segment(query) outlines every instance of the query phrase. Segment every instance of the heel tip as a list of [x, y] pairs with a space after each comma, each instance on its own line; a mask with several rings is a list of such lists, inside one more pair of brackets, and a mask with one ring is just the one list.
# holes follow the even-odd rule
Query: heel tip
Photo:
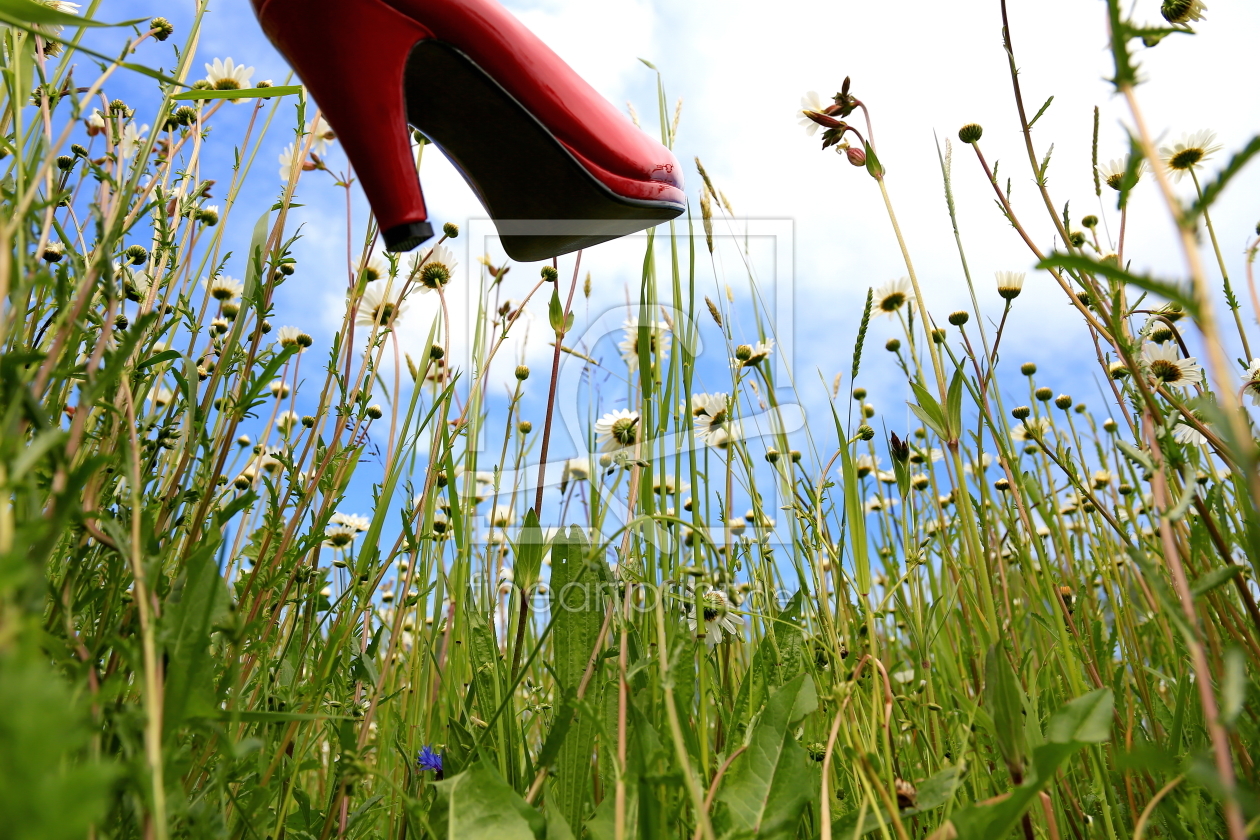
[[402, 224], [388, 229], [383, 232], [386, 250], [390, 252], [403, 252], [410, 251], [434, 236], [432, 225], [427, 221], [421, 221]]

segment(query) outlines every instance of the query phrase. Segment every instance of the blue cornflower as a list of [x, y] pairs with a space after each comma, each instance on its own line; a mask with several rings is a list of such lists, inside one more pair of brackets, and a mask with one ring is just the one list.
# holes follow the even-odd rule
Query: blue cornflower
[[417, 764], [420, 771], [434, 771], [438, 779], [442, 778], [443, 772], [442, 753], [435, 752], [431, 746], [425, 745], [419, 753], [417, 759]]

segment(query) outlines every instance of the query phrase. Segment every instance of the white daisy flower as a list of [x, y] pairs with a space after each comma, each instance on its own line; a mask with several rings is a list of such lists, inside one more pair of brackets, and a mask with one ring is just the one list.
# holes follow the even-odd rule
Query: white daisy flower
[[1103, 489], [1109, 485], [1113, 479], [1113, 474], [1108, 470], [1102, 469], [1094, 472], [1093, 477], [1093, 485], [1094, 489]]
[[737, 368], [755, 366], [768, 357], [773, 351], [775, 340], [769, 339], [765, 341], [759, 341], [752, 345], [740, 345], [749, 349], [749, 356], [745, 359], [739, 358], [739, 348], [737, 348], [737, 356], [732, 359], [732, 365]]
[[421, 292], [425, 293], [444, 287], [452, 278], [458, 265], [454, 252], [444, 245], [438, 245], [429, 250], [412, 256], [410, 276], [418, 279]]
[[[1124, 177], [1129, 164], [1130, 156], [1126, 155], [1121, 158], [1112, 160], [1097, 167], [1097, 172], [1102, 181], [1114, 190], [1119, 191], [1124, 187]], [[1146, 160], [1143, 160], [1138, 166], [1134, 178], [1134, 186], [1145, 170]]]
[[203, 280], [202, 285], [213, 298], [222, 302], [226, 302], [239, 297], [243, 292], [244, 284], [240, 281], [225, 275], [213, 276]]
[[125, 161], [134, 156], [139, 146], [143, 141], [149, 129], [147, 124], [137, 128], [135, 123], [128, 123], [123, 130], [117, 146], [119, 159]]
[[347, 514], [336, 512], [330, 519], [330, 524], [354, 528], [357, 532], [365, 532], [370, 528], [371, 520], [367, 517], [362, 515], [352, 514]]
[[299, 338], [302, 334], [299, 328], [291, 326], [283, 326], [277, 331], [276, 342], [279, 347], [296, 346], [299, 342]]
[[909, 277], [902, 277], [891, 281], [874, 291], [872, 307], [874, 314], [882, 314], [892, 318], [903, 306], [913, 301], [912, 285]]
[[331, 144], [336, 138], [334, 133], [322, 114], [319, 114], [307, 124], [307, 133], [312, 135], [311, 146], [311, 151], [321, 156], [326, 154]]
[[171, 402], [174, 396], [173, 392], [168, 388], [161, 386], [156, 386], [148, 393], [148, 400], [154, 407], [159, 409], [165, 406]]
[[1207, 438], [1196, 428], [1184, 422], [1179, 421], [1176, 425], [1173, 431], [1173, 436], [1175, 440], [1184, 445], [1202, 445], [1207, 442]]
[[387, 279], [389, 275], [389, 267], [387, 262], [379, 256], [375, 256], [364, 264], [360, 266], [360, 273], [366, 274], [368, 282], [372, 282], [380, 280]]
[[863, 508], [866, 513], [878, 512], [889, 508], [898, 503], [894, 498], [883, 499], [877, 496], [872, 496], [864, 503]]
[[326, 530], [325, 535], [325, 539], [322, 544], [326, 547], [332, 548], [336, 550], [345, 550], [352, 544], [354, 539], [358, 535], [358, 530], [352, 526], [340, 525], [334, 525]]
[[612, 452], [635, 445], [639, 438], [639, 426], [640, 416], [638, 412], [632, 412], [622, 408], [605, 414], [595, 424], [596, 440], [603, 452]]
[[488, 523], [493, 527], [501, 529], [510, 527], [514, 521], [514, 510], [509, 506], [505, 506], [495, 505], [487, 516]]
[[1007, 300], [1013, 300], [1021, 293], [1025, 278], [1025, 272], [997, 271], [995, 275], [998, 295]]
[[727, 523], [727, 528], [733, 536], [738, 537], [742, 535], [745, 531], [748, 523], [747, 519], [737, 517], [730, 519]]
[[[278, 172], [281, 182], [288, 182], [292, 172], [294, 157], [297, 154], [296, 143], [289, 143], [278, 157], [279, 167]], [[303, 168], [299, 165], [299, 176]]]
[[986, 452], [981, 454], [975, 465], [971, 462], [965, 463], [963, 469], [964, 473], [969, 474], [973, 473], [977, 464], [982, 472], [988, 469], [994, 462], [994, 458], [992, 454]]
[[[667, 360], [671, 341], [670, 326], [664, 322], [651, 322], [644, 326], [647, 332], [648, 344], [647, 350], [650, 358], [654, 357], [656, 362], [662, 364]], [[624, 361], [631, 372], [638, 370], [639, 358], [639, 323], [637, 319], [627, 319], [623, 325], [624, 337], [618, 347]]]
[[[254, 72], [254, 68], [236, 64], [231, 57], [224, 60], [216, 58], [213, 62], [204, 65], [207, 72], [207, 80], [215, 90], [239, 90], [251, 87], [250, 78]], [[239, 104], [245, 100], [235, 100]]]
[[85, 118], [85, 122], [89, 128], [99, 132], [104, 130], [106, 126], [105, 118], [98, 108], [94, 108], [91, 114]]
[[1048, 434], [1051, 428], [1051, 424], [1048, 418], [1028, 418], [1021, 424], [1012, 429], [1011, 436], [1013, 440], [1024, 442], [1038, 440]]
[[821, 126], [805, 114], [806, 111], [822, 111], [829, 105], [824, 102], [816, 91], [809, 91], [800, 99], [800, 106], [796, 113], [798, 117], [798, 124], [804, 128], [808, 136], [813, 137]]
[[[375, 325], [388, 327], [405, 313], [407, 306], [401, 301], [402, 283], [398, 280], [394, 281], [377, 281], [368, 284], [359, 302], [356, 318], [356, 325], [368, 327]], [[387, 294], [386, 289], [387, 285], [392, 287]]]
[[1260, 406], [1260, 358], [1251, 360], [1249, 366], [1242, 376], [1243, 380], [1243, 392], [1251, 396], [1253, 404]]
[[734, 423], [730, 411], [730, 398], [725, 392], [712, 394], [696, 394], [692, 396], [692, 410], [696, 435], [697, 439], [709, 446], [724, 448], [728, 446], [732, 440], [738, 438], [738, 424]]
[[861, 454], [854, 460], [854, 464], [858, 478], [864, 478], [874, 472], [878, 471], [880, 466], [880, 457], [867, 454]]
[[1152, 381], [1159, 384], [1185, 388], [1201, 381], [1203, 372], [1195, 357], [1178, 358], [1176, 348], [1170, 344], [1162, 345], [1147, 342], [1143, 349], [1142, 360]]
[[[721, 590], [711, 589], [702, 594], [700, 598], [700, 612], [702, 613], [704, 638], [707, 646], [712, 649], [723, 640], [724, 633], [728, 633], [738, 640], [743, 626], [743, 618], [731, 612], [730, 601]], [[694, 596], [688, 593], [688, 599], [684, 608], [689, 629], [699, 637], [700, 633]]]
[[1159, 153], [1174, 180], [1178, 181], [1186, 174], [1197, 167], [1221, 149], [1221, 145], [1213, 145], [1216, 134], [1207, 130], [1201, 130], [1184, 136], [1178, 141], [1170, 146], [1160, 147]]

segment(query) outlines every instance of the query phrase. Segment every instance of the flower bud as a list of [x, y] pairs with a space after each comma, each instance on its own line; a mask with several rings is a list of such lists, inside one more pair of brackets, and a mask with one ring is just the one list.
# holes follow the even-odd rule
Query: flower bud
[[129, 118], [134, 112], [120, 98], [110, 101], [108, 109], [110, 114]]
[[1051, 389], [1047, 387], [1041, 387], [1036, 389], [1035, 394], [1036, 398], [1041, 401], [1046, 402], [1050, 401], [1053, 397], [1053, 393]]
[[850, 164], [856, 167], [864, 167], [866, 164], [866, 155], [864, 150], [856, 147], [849, 147], [844, 150], [844, 154]]
[[942, 328], [937, 328], [932, 330], [932, 338], [935, 343], [940, 344], [944, 344], [946, 337], [946, 331]]
[[166, 17], [154, 17], [150, 23], [150, 29], [155, 39], [159, 41], [166, 41], [174, 31], [174, 27]]
[[443, 225], [443, 231], [446, 237], [452, 239], [457, 238], [459, 234], [459, 227], [455, 223], [448, 222]]
[[310, 335], [300, 332], [296, 339], [298, 345], [303, 348], [308, 348], [313, 345], [313, 340]]
[[1092, 229], [1097, 226], [1099, 219], [1093, 215], [1088, 215], [1081, 219], [1082, 226], [1088, 229]]
[[301, 423], [303, 427], [308, 428], [313, 428], [316, 422], [316, 418], [310, 415], [306, 415], [301, 418]]
[[995, 489], [1003, 492], [1008, 491], [1010, 487], [1009, 480], [1003, 477], [995, 480], [994, 485]]
[[752, 347], [747, 344], [742, 344], [737, 346], [735, 353], [735, 358], [742, 362], [748, 361], [752, 356]]
[[1082, 247], [1086, 241], [1086, 235], [1080, 231], [1073, 231], [1069, 233], [1069, 240], [1072, 245], [1078, 248]]
[[1023, 375], [1031, 377], [1036, 374], [1037, 370], [1036, 364], [1031, 362], [1022, 364], [1020, 370]]
[[543, 266], [540, 273], [542, 278], [545, 282], [556, 282], [558, 279], [558, 272], [553, 266]]
[[1032, 412], [1030, 407], [1026, 406], [1020, 406], [1013, 409], [1011, 413], [1014, 418], [1021, 421], [1028, 418]]
[[864, 441], [868, 441], [874, 438], [875, 433], [873, 428], [863, 423], [857, 430], [857, 437]]
[[780, 454], [777, 449], [771, 448], [766, 451], [765, 458], [768, 462], [773, 463], [777, 462], [779, 460]]
[[71, 155], [62, 155], [57, 157], [56, 161], [58, 168], [62, 171], [68, 171], [73, 168], [73, 167], [77, 161], [75, 157]]
[[186, 126], [190, 125], [196, 121], [197, 115], [196, 109], [191, 106], [181, 106], [175, 110], [173, 116], [180, 125]]
[[519, 422], [517, 427], [520, 434], [525, 435], [529, 434], [532, 430], [532, 423], [526, 419]]
[[802, 453], [798, 450], [790, 450], [789, 455], [792, 463], [800, 463], [802, 457]]
[[114, 320], [114, 328], [121, 331], [126, 330], [129, 325], [129, 320], [124, 314], [118, 314]]
[[909, 460], [910, 452], [908, 441], [900, 439], [895, 433], [890, 433], [889, 448], [890, 455], [895, 462], [901, 463], [905, 463]]
[[279, 265], [278, 269], [280, 273], [286, 276], [292, 276], [295, 272], [296, 267], [294, 262], [284, 262]]
[[900, 340], [896, 338], [891, 338], [886, 342], [885, 349], [890, 352], [896, 353], [900, 350], [901, 344]]
[[63, 258], [65, 251], [64, 243], [51, 241], [45, 246], [41, 256], [49, 264], [58, 262]]
[[383, 411], [379, 405], [373, 404], [366, 409], [366, 413], [369, 418], [373, 420], [381, 419], [383, 416]]
[[528, 366], [524, 365], [518, 365], [515, 371], [515, 375], [518, 381], [526, 381], [530, 375], [530, 370]]
[[951, 325], [960, 327], [966, 324], [969, 319], [969, 313], [960, 310], [952, 313], [948, 316], [948, 320]]
[[143, 265], [147, 262], [149, 255], [148, 250], [141, 245], [136, 244], [127, 248], [124, 255], [131, 264], [139, 266]]
[[853, 399], [860, 402], [866, 398], [867, 394], [867, 390], [860, 387], [853, 390]]
[[1118, 430], [1118, 425], [1115, 420], [1111, 418], [1107, 418], [1103, 424], [1104, 431], [1113, 434]]
[[444, 348], [439, 345], [435, 344], [430, 346], [429, 357], [434, 360], [439, 360], [443, 358], [445, 353]]
[[983, 130], [981, 126], [973, 122], [962, 127], [959, 131], [958, 136], [961, 141], [968, 144], [975, 144], [982, 136]]
[[1055, 405], [1062, 410], [1066, 410], [1072, 406], [1073, 401], [1069, 394], [1061, 394], [1055, 398]]

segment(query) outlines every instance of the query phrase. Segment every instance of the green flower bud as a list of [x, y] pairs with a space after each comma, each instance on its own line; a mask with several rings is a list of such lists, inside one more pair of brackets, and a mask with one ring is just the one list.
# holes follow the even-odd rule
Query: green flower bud
[[737, 346], [735, 353], [735, 358], [742, 362], [748, 361], [752, 356], [752, 347], [747, 344], [742, 344]]
[[455, 223], [448, 222], [443, 225], [443, 231], [446, 237], [452, 239], [457, 238], [459, 234], [459, 227]]
[[1106, 432], [1113, 434], [1118, 430], [1118, 425], [1115, 420], [1111, 418], [1107, 418], [1103, 423], [1103, 427]]
[[532, 430], [532, 423], [526, 419], [519, 422], [517, 427], [520, 434], [525, 435], [529, 434]]
[[62, 155], [57, 157], [56, 162], [59, 169], [67, 172], [73, 168], [77, 161], [76, 157], [69, 155]]
[[1073, 401], [1070, 395], [1062, 394], [1055, 398], [1055, 405], [1062, 410], [1066, 410], [1072, 406]]
[[1082, 226], [1088, 229], [1092, 229], [1097, 226], [1099, 219], [1093, 215], [1086, 215], [1081, 221]]
[[885, 349], [890, 352], [895, 353], [899, 351], [901, 346], [900, 340], [896, 338], [890, 338], [885, 345]]
[[383, 411], [379, 405], [373, 404], [366, 409], [366, 414], [370, 419], [375, 420], [381, 419], [383, 416]]
[[155, 17], [150, 23], [150, 29], [153, 33], [153, 37], [159, 41], [166, 41], [174, 31], [174, 27], [166, 17]]
[[71, 150], [74, 155], [78, 157], [85, 158], [88, 156], [88, 152], [86, 148], [79, 144], [72, 144]]
[[149, 257], [149, 252], [143, 245], [136, 244], [127, 248], [124, 255], [131, 264], [139, 266], [144, 265], [147, 261]]
[[1036, 364], [1031, 362], [1022, 364], [1020, 370], [1023, 375], [1031, 377], [1036, 374], [1037, 370]]
[[1078, 248], [1083, 246], [1086, 241], [1086, 235], [1080, 231], [1072, 231], [1069, 235], [1069, 241], [1073, 246]]
[[866, 398], [867, 394], [867, 390], [860, 387], [853, 390], [853, 399], [857, 401], [862, 401]]
[[430, 347], [429, 355], [431, 359], [436, 360], [442, 359], [445, 353], [444, 348], [435, 344]]
[[1032, 412], [1030, 407], [1026, 406], [1020, 406], [1013, 409], [1011, 413], [1014, 418], [1021, 421], [1028, 418]]
[[966, 324], [969, 319], [969, 312], [959, 310], [952, 313], [948, 316], [948, 321], [951, 325], [960, 327]]
[[765, 458], [768, 462], [773, 463], [777, 462], [779, 460], [780, 454], [777, 449], [771, 448], [766, 451]]
[[864, 424], [858, 427], [857, 434], [858, 438], [864, 441], [868, 441], [874, 438], [875, 433], [873, 428], [868, 425]]
[[973, 122], [962, 127], [959, 131], [958, 136], [961, 141], [968, 144], [973, 144], [977, 142], [981, 139], [983, 131], [981, 126]]
[[301, 423], [303, 427], [308, 428], [313, 428], [316, 422], [316, 418], [308, 415], [301, 418]]
[[518, 381], [524, 381], [528, 379], [530, 375], [530, 370], [528, 366], [524, 365], [518, 365], [515, 371], [515, 375]]
[[1036, 389], [1035, 394], [1036, 398], [1041, 401], [1046, 402], [1050, 401], [1053, 397], [1053, 393], [1051, 389], [1045, 386]]
[[546, 282], [556, 282], [558, 279], [558, 273], [554, 267], [550, 266], [543, 266], [540, 271], [542, 279]]

